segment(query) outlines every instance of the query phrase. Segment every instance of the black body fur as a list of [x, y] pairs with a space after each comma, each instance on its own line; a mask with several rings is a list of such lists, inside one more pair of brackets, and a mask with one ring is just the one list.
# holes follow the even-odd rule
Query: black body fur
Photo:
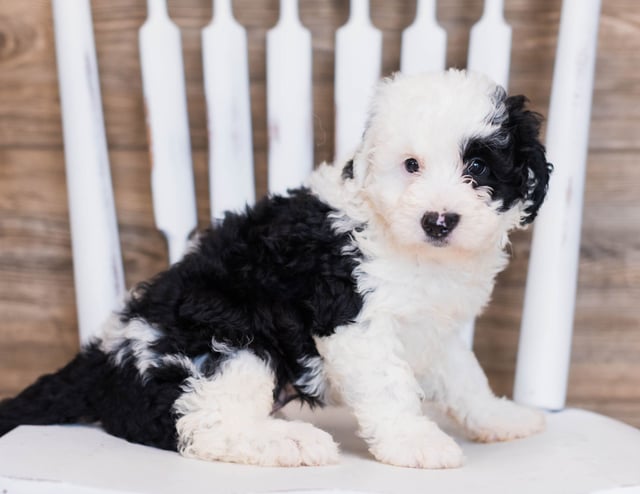
[[[276, 196], [262, 201], [242, 214], [228, 214], [221, 226], [203, 233], [196, 248], [181, 261], [153, 279], [136, 287], [119, 317], [123, 323], [136, 319], [145, 321], [162, 335], [147, 348], [159, 359], [165, 356], [185, 356], [196, 363], [203, 376], [212, 375], [225, 355], [212, 348], [212, 339], [234, 349], [246, 348], [270, 363], [276, 377], [274, 397], [279, 404], [297, 397], [312, 404], [320, 403], [321, 397], [310, 395], [295, 386], [295, 382], [311, 370], [305, 367], [303, 358], [318, 356], [312, 336], [330, 336], [336, 327], [353, 321], [363, 305], [352, 275], [357, 262], [357, 251], [345, 255], [345, 248], [351, 245], [350, 235], [333, 232], [330, 218], [331, 208], [303, 188], [286, 197]], [[42, 378], [15, 398], [0, 403], [0, 436], [21, 424], [53, 424], [100, 421], [108, 432], [131, 441], [167, 449], [176, 449], [175, 418], [172, 411], [173, 404], [183, 391], [181, 387], [190, 372], [177, 361], [149, 367], [143, 378], [138, 370], [132, 341], [125, 341], [109, 355], [101, 350], [100, 341], [93, 342], [61, 371]]]

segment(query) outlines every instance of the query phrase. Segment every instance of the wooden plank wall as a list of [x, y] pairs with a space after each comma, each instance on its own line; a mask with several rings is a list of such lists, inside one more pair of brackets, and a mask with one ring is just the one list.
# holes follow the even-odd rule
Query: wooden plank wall
[[[78, 349], [60, 118], [50, 4], [46, 0], [3, 0], [0, 6], [0, 396], [11, 396], [42, 373], [63, 365]], [[603, 0], [594, 102], [569, 403], [603, 412], [640, 427], [640, 180], [640, 3], [636, 0]], [[129, 285], [162, 269], [167, 261], [163, 239], [154, 229], [151, 208], [148, 159], [136, 34], [146, 15], [144, 0], [93, 0], [93, 10], [107, 132], [127, 279]], [[512, 92], [527, 94], [536, 110], [546, 113], [559, 20], [560, 0], [506, 0], [506, 16], [513, 27]], [[500, 277], [492, 305], [478, 323], [476, 350], [498, 394], [511, 393], [530, 232], [513, 235], [513, 263]], [[316, 161], [331, 158], [333, 151], [333, 32], [348, 19], [348, 1], [335, 0], [301, 0], [301, 17], [313, 34]], [[200, 31], [211, 16], [211, 0], [171, 0], [168, 10], [183, 32], [190, 121], [196, 173], [199, 216], [202, 226], [208, 219], [205, 110], [203, 98]], [[265, 31], [277, 22], [278, 0], [234, 0], [236, 16], [248, 30], [250, 46], [251, 84], [258, 192], [266, 191]], [[448, 65], [464, 67], [470, 26], [481, 16], [482, 0], [449, 0], [438, 2], [438, 17], [449, 34]], [[413, 20], [416, 0], [372, 0], [373, 23], [384, 31], [384, 73], [398, 69], [401, 30]]]

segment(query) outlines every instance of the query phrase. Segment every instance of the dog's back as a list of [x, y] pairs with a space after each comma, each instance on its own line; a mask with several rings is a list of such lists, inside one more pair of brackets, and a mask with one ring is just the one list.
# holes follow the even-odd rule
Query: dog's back
[[350, 322], [360, 310], [361, 301], [351, 274], [356, 265], [355, 254], [344, 255], [350, 236], [333, 232], [330, 216], [332, 209], [304, 188], [283, 196], [269, 197], [241, 214], [228, 214], [222, 226], [203, 233], [190, 253], [180, 262], [132, 291], [122, 312], [113, 315], [105, 325], [102, 334], [65, 367], [56, 373], [43, 377], [16, 397], [0, 404], [0, 436], [21, 424], [43, 425], [99, 421], [108, 432], [134, 442], [175, 450], [177, 443], [175, 403], [189, 386], [188, 380], [208, 379], [220, 372], [221, 366], [239, 352], [248, 351], [266, 361], [276, 380], [273, 390], [277, 408], [295, 396], [313, 404], [322, 403], [323, 386], [313, 336], [331, 334], [337, 326]]

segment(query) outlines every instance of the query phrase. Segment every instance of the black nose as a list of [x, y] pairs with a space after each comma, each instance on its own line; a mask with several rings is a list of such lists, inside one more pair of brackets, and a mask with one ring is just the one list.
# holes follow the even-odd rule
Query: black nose
[[460, 215], [455, 213], [446, 213], [432, 212], [432, 211], [424, 214], [421, 223], [423, 229], [428, 237], [435, 239], [441, 239], [446, 237], [456, 226], [459, 223]]

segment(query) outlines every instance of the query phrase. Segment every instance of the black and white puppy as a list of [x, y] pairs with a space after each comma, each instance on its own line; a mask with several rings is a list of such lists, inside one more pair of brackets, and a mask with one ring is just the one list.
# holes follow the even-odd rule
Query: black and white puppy
[[334, 395], [351, 408], [372, 454], [380, 461], [401, 466], [429, 468], [458, 467], [462, 462], [462, 449], [422, 412], [422, 400], [436, 402], [474, 439], [486, 442], [527, 436], [544, 428], [543, 414], [494, 396], [472, 352], [464, 346], [458, 332], [488, 303], [496, 274], [507, 265], [508, 232], [532, 222], [544, 198], [551, 169], [538, 138], [540, 117], [525, 108], [524, 96], [506, 97], [505, 91], [480, 74], [453, 71], [417, 76], [394, 76], [379, 85], [363, 140], [353, 159], [345, 165], [321, 165], [305, 188], [265, 199], [242, 214], [228, 213], [222, 225], [203, 233], [183, 260], [131, 292], [122, 311], [113, 315], [101, 334], [60, 372], [43, 377], [15, 398], [0, 404], [0, 435], [21, 424], [45, 424], [99, 421], [108, 432], [134, 442], [178, 451], [187, 457], [264, 465], [320, 465], [338, 461], [338, 449], [330, 435], [309, 424], [275, 418], [272, 412], [293, 398], [320, 405]]

